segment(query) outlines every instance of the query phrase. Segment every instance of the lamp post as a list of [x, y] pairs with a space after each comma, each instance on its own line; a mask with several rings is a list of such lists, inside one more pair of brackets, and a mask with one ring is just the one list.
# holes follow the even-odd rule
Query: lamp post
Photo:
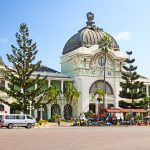
[[41, 104], [39, 109], [40, 111], [40, 120], [42, 120], [42, 112], [44, 111], [44, 107], [43, 109]]
[[32, 101], [29, 101], [29, 106], [27, 106], [27, 110], [29, 110], [29, 114], [31, 115], [31, 112], [34, 108], [34, 106], [32, 106]]

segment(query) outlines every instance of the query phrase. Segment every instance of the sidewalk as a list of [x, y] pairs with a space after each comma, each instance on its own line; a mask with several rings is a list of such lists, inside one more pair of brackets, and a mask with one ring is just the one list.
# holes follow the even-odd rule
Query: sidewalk
[[[35, 126], [34, 128], [48, 128], [55, 127], [59, 127], [57, 123], [48, 123], [44, 125], [45, 124], [43, 124], [39, 126]], [[69, 122], [61, 122], [60, 127], [70, 127], [71, 125], [71, 123]]]

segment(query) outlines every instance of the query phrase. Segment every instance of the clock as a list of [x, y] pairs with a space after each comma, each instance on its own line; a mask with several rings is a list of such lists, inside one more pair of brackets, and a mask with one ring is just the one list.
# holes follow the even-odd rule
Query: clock
[[100, 66], [104, 66], [105, 62], [105, 60], [104, 56], [100, 56], [98, 59], [98, 63]]

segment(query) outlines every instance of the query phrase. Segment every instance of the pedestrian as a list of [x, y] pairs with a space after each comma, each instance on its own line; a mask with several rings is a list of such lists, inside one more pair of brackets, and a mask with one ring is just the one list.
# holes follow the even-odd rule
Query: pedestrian
[[2, 119], [0, 117], [0, 128], [2, 128]]
[[60, 128], [60, 126], [61, 118], [59, 116], [57, 119], [57, 123]]

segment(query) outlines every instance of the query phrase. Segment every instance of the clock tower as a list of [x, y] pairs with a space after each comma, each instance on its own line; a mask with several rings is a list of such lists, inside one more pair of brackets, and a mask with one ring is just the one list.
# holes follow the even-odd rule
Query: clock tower
[[[120, 86], [119, 84], [121, 80], [121, 68], [122, 64], [127, 57], [121, 52], [117, 43], [115, 39], [101, 28], [97, 27], [94, 22], [94, 14], [90, 12], [87, 15], [87, 19], [86, 26], [81, 29], [74, 35], [68, 40], [64, 47], [63, 52], [61, 58], [61, 72], [68, 75], [74, 79], [74, 83], [76, 87], [81, 93], [78, 104], [77, 105], [78, 113], [85, 112], [91, 109], [94, 113], [98, 113], [98, 105], [95, 97], [94, 101], [92, 97], [96, 89], [104, 89], [104, 84], [106, 85], [106, 102], [107, 107], [113, 107], [117, 109], [118, 105]], [[104, 34], [109, 35], [112, 41], [111, 46], [112, 47], [108, 52], [106, 56], [105, 74], [105, 78], [106, 82], [104, 83], [104, 55], [99, 47], [99, 44]]]

